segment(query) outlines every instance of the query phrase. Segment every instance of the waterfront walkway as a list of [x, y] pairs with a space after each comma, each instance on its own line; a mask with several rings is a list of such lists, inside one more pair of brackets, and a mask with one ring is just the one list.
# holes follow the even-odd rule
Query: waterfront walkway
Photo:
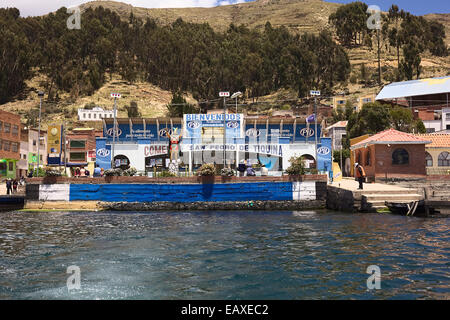
[[385, 203], [386, 201], [393, 202], [404, 202], [408, 203], [414, 201], [423, 200], [424, 196], [422, 191], [417, 189], [411, 188], [401, 187], [397, 185], [393, 185], [380, 183], [364, 183], [363, 190], [358, 190], [359, 183], [353, 178], [344, 178], [340, 181], [329, 184], [327, 202], [331, 208], [347, 211], [370, 211], [383, 210], [387, 209]]

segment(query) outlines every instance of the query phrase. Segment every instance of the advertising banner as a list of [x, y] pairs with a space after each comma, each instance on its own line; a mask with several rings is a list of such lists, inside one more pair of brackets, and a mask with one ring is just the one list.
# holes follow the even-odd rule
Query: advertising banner
[[[203, 138], [201, 137], [214, 131], [213, 128], [218, 128], [217, 132], [223, 136], [224, 120], [224, 114], [185, 114], [183, 120], [185, 128], [184, 137], [193, 138]], [[225, 126], [226, 130], [225, 134], [227, 139], [239, 138], [243, 137], [243, 124], [244, 114], [225, 114]]]
[[58, 124], [54, 125], [49, 125], [48, 127], [47, 148], [47, 153], [50, 155], [59, 155], [61, 154], [62, 136], [63, 129], [62, 125]]
[[110, 169], [111, 167], [111, 146], [106, 144], [106, 139], [104, 138], [98, 138], [96, 141], [96, 164], [101, 168], [105, 169]]

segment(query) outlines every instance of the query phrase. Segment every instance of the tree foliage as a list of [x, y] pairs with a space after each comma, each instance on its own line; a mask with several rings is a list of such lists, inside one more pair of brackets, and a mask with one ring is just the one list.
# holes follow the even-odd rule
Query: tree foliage
[[282, 88], [296, 89], [302, 97], [312, 88], [320, 89], [325, 93], [330, 93], [334, 85], [347, 80], [350, 70], [349, 58], [342, 47], [333, 41], [331, 34], [323, 32], [318, 35], [293, 35], [284, 27], [274, 28], [268, 22], [262, 32], [231, 24], [226, 32], [216, 32], [207, 24], [186, 23], [181, 18], [169, 25], [162, 26], [150, 19], [143, 21], [132, 15], [125, 22], [114, 12], [100, 6], [94, 9], [90, 8], [84, 10], [81, 29], [70, 30], [65, 26], [69, 15], [64, 7], [43, 17], [20, 18], [18, 9], [0, 9], [0, 19], [2, 40], [0, 44], [1, 62], [0, 85], [2, 102], [8, 101], [24, 88], [24, 81], [31, 76], [30, 70], [34, 68], [44, 74], [47, 79], [45, 91], [50, 101], [56, 101], [63, 91], [75, 98], [84, 95], [91, 95], [104, 84], [107, 78], [116, 72], [127, 82], [146, 81], [172, 92], [191, 92], [195, 99], [215, 99], [219, 91], [241, 91], [249, 98], [256, 98]]

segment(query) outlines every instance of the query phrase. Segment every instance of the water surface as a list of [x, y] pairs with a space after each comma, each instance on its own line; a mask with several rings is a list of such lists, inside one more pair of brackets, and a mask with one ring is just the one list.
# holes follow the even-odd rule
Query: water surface
[[[376, 214], [345, 214], [323, 211], [285, 212], [237, 211], [215, 212], [180, 212], [74, 213], [60, 212], [28, 213], [18, 212], [0, 213], [0, 299], [446, 299], [450, 298], [450, 219], [427, 219]], [[66, 286], [67, 266], [78, 265], [81, 271], [81, 289], [69, 291]], [[381, 290], [368, 290], [366, 269], [369, 265], [378, 265], [381, 270]]]

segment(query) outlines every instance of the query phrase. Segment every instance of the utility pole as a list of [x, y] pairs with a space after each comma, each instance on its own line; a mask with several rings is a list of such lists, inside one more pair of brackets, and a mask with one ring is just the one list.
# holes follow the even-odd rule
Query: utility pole
[[116, 121], [116, 104], [117, 98], [119, 98], [122, 96], [118, 93], [111, 93], [111, 97], [115, 98], [114, 99], [114, 104], [113, 119], [113, 142], [112, 146], [111, 163], [111, 168], [113, 169], [115, 166], [114, 162], [115, 144], [115, 139], [117, 130]]
[[223, 134], [223, 168], [225, 168], [226, 164], [226, 97], [230, 97], [230, 93], [228, 92], [220, 92], [219, 95], [219, 97], [223, 97], [224, 110], [223, 111], [223, 123], [224, 127]]
[[378, 81], [380, 86], [381, 84], [381, 60], [380, 53], [381, 49], [380, 38], [380, 30], [381, 29], [377, 28], [377, 36], [378, 54]]
[[315, 155], [316, 169], [318, 168], [317, 149], [318, 142], [317, 131], [317, 96], [320, 96], [320, 91], [317, 91], [311, 90], [310, 93], [311, 96], [314, 96], [314, 109], [315, 127], [315, 133], [314, 131], [315, 139]]
[[41, 122], [41, 118], [42, 100], [43, 95], [44, 97], [44, 92], [39, 90], [38, 95], [40, 99], [39, 116], [38, 135], [38, 140], [37, 147], [38, 145], [37, 162], [37, 169], [36, 176], [39, 176], [40, 158], [40, 136]]

